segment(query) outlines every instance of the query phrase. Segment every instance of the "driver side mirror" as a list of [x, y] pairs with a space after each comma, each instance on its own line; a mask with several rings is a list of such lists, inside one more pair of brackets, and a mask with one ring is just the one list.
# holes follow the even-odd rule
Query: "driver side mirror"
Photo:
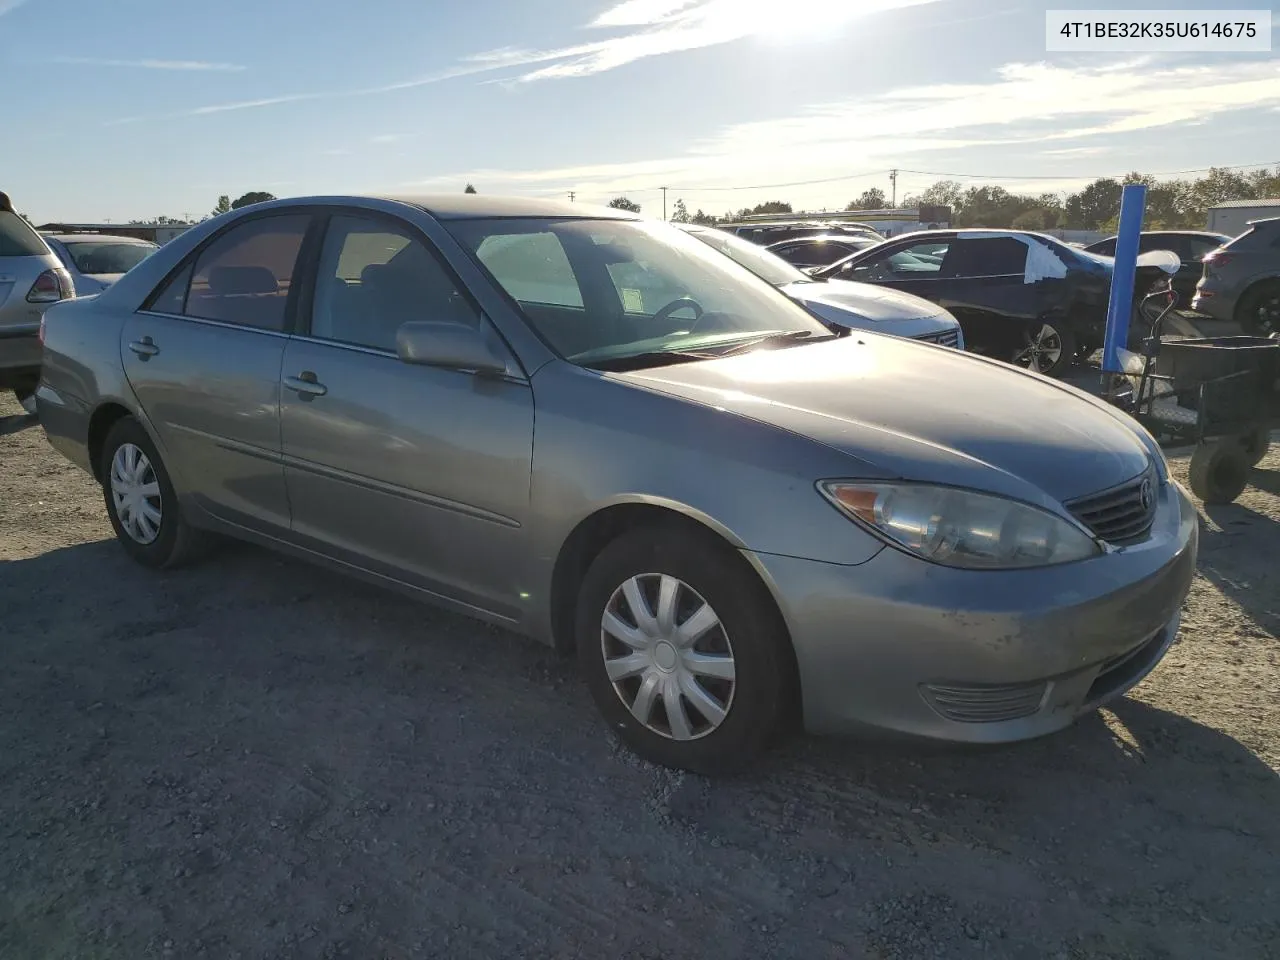
[[504, 375], [507, 371], [507, 363], [491, 343], [483, 329], [459, 323], [426, 321], [411, 321], [403, 324], [397, 329], [396, 340], [397, 356], [404, 363], [475, 372], [482, 375]]

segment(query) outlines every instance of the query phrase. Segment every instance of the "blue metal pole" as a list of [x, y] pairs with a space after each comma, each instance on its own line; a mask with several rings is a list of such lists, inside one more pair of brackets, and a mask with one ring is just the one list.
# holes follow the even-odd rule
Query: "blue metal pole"
[[1123, 186], [1103, 351], [1103, 372], [1122, 373], [1118, 352], [1126, 343], [1131, 315], [1139, 241], [1145, 209], [1146, 185], [1132, 184]]

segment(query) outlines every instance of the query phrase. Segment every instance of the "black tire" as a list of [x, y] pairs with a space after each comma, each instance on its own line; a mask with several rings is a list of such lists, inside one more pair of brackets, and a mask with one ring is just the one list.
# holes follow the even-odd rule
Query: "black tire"
[[15, 398], [27, 414], [35, 415], [36, 411], [34, 395], [38, 385], [38, 379], [34, 378], [28, 381], [21, 381], [13, 386], [13, 391]]
[[1267, 455], [1271, 441], [1269, 428], [1261, 427], [1241, 439], [1247, 461], [1250, 467], [1256, 466]]
[[[195, 558], [202, 553], [206, 542], [205, 534], [191, 526], [182, 515], [176, 494], [166, 469], [150, 437], [138, 421], [132, 417], [124, 417], [113, 425], [104, 443], [99, 462], [99, 470], [107, 512], [118, 541], [132, 559], [145, 566], [158, 569], [176, 567]], [[141, 451], [150, 465], [150, 472], [145, 475], [153, 478], [159, 490], [160, 520], [153, 539], [144, 543], [127, 529], [121, 518], [112, 489], [112, 467], [117, 453], [128, 444]]]
[[1038, 320], [1028, 325], [1023, 332], [1022, 342], [1014, 347], [1010, 360], [1014, 364], [1050, 377], [1062, 376], [1075, 363], [1077, 352], [1076, 338], [1063, 319]]
[[1192, 490], [1205, 504], [1230, 504], [1241, 494], [1247, 485], [1251, 464], [1242, 444], [1236, 437], [1199, 444], [1194, 452], [1190, 462], [1189, 477]]
[[1280, 333], [1280, 282], [1268, 281], [1257, 285], [1247, 291], [1238, 304], [1236, 312], [1236, 320], [1247, 335], [1261, 336], [1265, 337]]
[[[706, 534], [671, 525], [626, 532], [597, 555], [579, 588], [574, 633], [581, 666], [597, 708], [620, 739], [642, 758], [664, 766], [707, 774], [725, 774], [744, 767], [766, 747], [785, 717], [794, 675], [785, 627], [764, 586], [735, 551]], [[628, 648], [605, 633], [601, 620], [612, 605], [625, 624], [630, 608], [614, 597], [632, 577], [656, 591], [657, 584], [644, 575], [665, 575], [683, 582], [689, 590], [679, 593], [688, 603], [674, 620], [684, 623], [701, 598], [720, 620], [689, 652], [727, 652], [733, 657], [734, 677], [731, 691], [725, 681], [707, 680], [701, 687], [728, 710], [716, 727], [686, 697], [676, 694], [696, 739], [674, 739], [676, 726], [669, 720], [663, 695], [656, 694], [648, 722], [655, 727], [667, 726], [664, 734], [639, 721], [622, 697], [635, 695], [644, 682], [639, 675], [619, 682], [620, 692], [608, 675], [605, 648], [616, 646], [621, 656]], [[678, 676], [658, 675], [678, 687]], [[653, 592], [646, 596], [650, 609], [656, 609]], [[635, 627], [640, 618], [632, 616], [629, 627]], [[659, 653], [652, 649], [655, 664]]]

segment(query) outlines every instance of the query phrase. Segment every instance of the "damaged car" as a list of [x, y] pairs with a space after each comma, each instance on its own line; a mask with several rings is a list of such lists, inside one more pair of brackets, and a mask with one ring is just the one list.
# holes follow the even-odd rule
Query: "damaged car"
[[[911, 233], [860, 252], [812, 273], [813, 279], [839, 279], [879, 285], [928, 299], [951, 312], [961, 324], [967, 349], [1051, 376], [1061, 376], [1080, 358], [1087, 357], [1102, 345], [1114, 262], [1110, 257], [1086, 253], [1046, 235], [1014, 230], [951, 230]], [[1140, 265], [1134, 291], [1145, 292], [1164, 276], [1159, 267]], [[1134, 335], [1141, 335], [1141, 324], [1134, 324]]]

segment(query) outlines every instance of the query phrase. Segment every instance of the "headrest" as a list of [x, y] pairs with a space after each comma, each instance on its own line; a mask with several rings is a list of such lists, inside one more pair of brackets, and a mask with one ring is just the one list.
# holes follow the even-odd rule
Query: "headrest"
[[216, 295], [225, 296], [236, 295], [275, 294], [280, 291], [275, 277], [268, 268], [257, 266], [238, 266], [236, 267], [215, 267], [210, 271], [209, 282], [210, 291]]

